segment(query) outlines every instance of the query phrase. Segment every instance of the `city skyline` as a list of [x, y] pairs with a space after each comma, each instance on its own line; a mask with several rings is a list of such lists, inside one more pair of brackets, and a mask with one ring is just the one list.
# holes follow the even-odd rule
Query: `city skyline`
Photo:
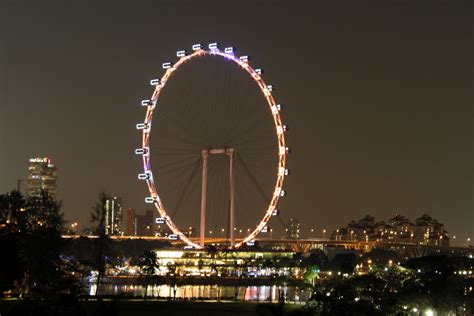
[[[256, 62], [267, 70], [266, 75], [278, 88], [276, 95], [287, 105], [282, 116], [291, 128], [287, 138], [293, 150], [288, 161], [292, 173], [285, 186], [288, 195], [280, 204], [282, 218], [296, 217], [303, 223], [330, 231], [354, 218], [360, 218], [368, 213], [378, 218], [388, 218], [397, 213], [412, 217], [426, 212], [444, 223], [450, 232], [460, 237], [474, 236], [472, 188], [472, 77], [467, 66], [473, 51], [470, 44], [469, 15], [463, 3], [429, 5], [417, 4], [397, 4], [368, 8], [299, 2], [289, 10], [279, 2], [269, 7], [261, 5], [247, 16], [238, 17], [244, 9], [233, 7], [237, 15], [230, 14], [224, 5], [217, 4], [211, 9], [218, 23], [227, 26], [224, 30], [217, 30], [205, 23], [201, 30], [190, 30], [200, 12], [190, 4], [179, 10], [172, 4], [161, 5], [145, 2], [133, 8], [135, 15], [127, 16], [130, 7], [124, 2], [110, 15], [94, 14], [83, 4], [59, 4], [40, 18], [33, 3], [26, 8], [10, 3], [0, 3], [0, 26], [3, 31], [0, 41], [0, 142], [0, 191], [5, 192], [16, 187], [18, 179], [25, 179], [28, 158], [50, 156], [59, 170], [58, 197], [63, 200], [66, 219], [80, 222], [82, 228], [89, 226], [90, 212], [101, 189], [123, 198], [123, 209], [145, 210], [146, 187], [135, 177], [140, 171], [140, 161], [132, 152], [140, 144], [140, 137], [133, 127], [144, 119], [139, 102], [151, 94], [146, 82], [161, 72], [161, 64], [181, 48], [189, 49], [196, 41], [204, 43], [219, 41], [238, 46], [240, 52], [256, 56]], [[155, 9], [164, 28], [156, 27], [150, 20]], [[68, 21], [62, 29], [53, 28], [56, 19]], [[244, 36], [253, 23], [256, 27], [253, 39]], [[107, 5], [97, 5], [98, 12], [107, 13]], [[394, 8], [403, 13], [401, 17], [388, 8]], [[77, 27], [85, 17], [89, 24]], [[438, 16], [445, 16], [445, 23], [439, 23]]]

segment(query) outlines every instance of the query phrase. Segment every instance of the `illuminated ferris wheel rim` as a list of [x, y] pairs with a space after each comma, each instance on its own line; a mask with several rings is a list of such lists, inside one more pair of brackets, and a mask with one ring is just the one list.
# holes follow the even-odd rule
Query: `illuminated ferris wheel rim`
[[161, 91], [165, 86], [168, 80], [171, 76], [180, 66], [194, 58], [206, 56], [220, 56], [234, 62], [247, 72], [257, 84], [266, 99], [273, 118], [278, 145], [278, 160], [276, 181], [271, 199], [263, 217], [253, 231], [244, 237], [245, 238], [234, 246], [237, 248], [252, 241], [262, 230], [266, 225], [272, 216], [277, 212], [276, 208], [279, 200], [285, 193], [283, 186], [284, 179], [288, 172], [286, 168], [286, 157], [289, 152], [289, 148], [285, 144], [285, 135], [286, 127], [282, 122], [280, 115], [281, 106], [276, 103], [272, 94], [273, 86], [266, 85], [262, 77], [263, 70], [259, 69], [255, 69], [249, 65], [249, 56], [235, 56], [233, 47], [227, 47], [223, 51], [219, 50], [217, 43], [210, 43], [207, 50], [200, 44], [196, 44], [192, 46], [193, 53], [189, 54], [184, 50], [178, 51], [176, 55], [180, 58], [175, 64], [168, 62], [162, 64], [162, 68], [166, 70], [163, 76], [159, 79], [154, 79], [150, 81], [150, 85], [155, 86], [151, 99], [142, 101], [142, 106], [146, 106], [147, 110], [144, 122], [137, 124], [137, 129], [142, 129], [142, 147], [136, 150], [135, 153], [142, 156], [144, 173], [138, 175], [139, 179], [146, 180], [150, 194], [151, 195], [144, 200], [148, 203], [153, 203], [157, 209], [161, 217], [176, 237], [180, 239], [190, 246], [198, 249], [202, 247], [185, 236], [175, 224], [167, 213], [156, 188], [151, 168], [149, 138], [151, 133], [152, 120], [154, 111]]

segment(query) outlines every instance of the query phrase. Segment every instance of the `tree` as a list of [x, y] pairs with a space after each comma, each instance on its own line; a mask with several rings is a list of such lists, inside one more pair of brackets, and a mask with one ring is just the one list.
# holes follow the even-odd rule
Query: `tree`
[[0, 248], [2, 252], [2, 260], [0, 260], [0, 293], [11, 291], [15, 291], [15, 285], [20, 284], [19, 280], [24, 276], [25, 269], [19, 253], [20, 242], [19, 238], [20, 234], [19, 231], [24, 231], [24, 225], [20, 226], [18, 222], [22, 222], [20, 214], [25, 210], [26, 204], [26, 200], [19, 191], [13, 191], [8, 193], [0, 195]]
[[315, 280], [319, 278], [319, 271], [320, 271], [318, 266], [314, 265], [307, 268], [303, 275], [304, 280], [310, 284], [314, 289], [315, 284]]
[[13, 191], [0, 196], [0, 217], [3, 222], [0, 228], [0, 241], [3, 257], [1, 270], [7, 272], [0, 277], [3, 288], [12, 288], [14, 284], [17, 292], [20, 296], [48, 301], [66, 296], [73, 297], [82, 290], [76, 273], [77, 267], [72, 259], [67, 259], [62, 256], [66, 243], [61, 235], [64, 225], [63, 215], [61, 211], [61, 204], [49, 195], [47, 191], [42, 191], [37, 195], [25, 198], [17, 191]]
[[23, 230], [20, 229], [21, 236], [20, 241], [20, 256], [25, 268], [25, 281], [32, 296], [44, 297], [58, 292], [58, 282], [64, 281], [62, 277], [64, 273], [62, 263], [61, 252], [64, 247], [64, 242], [61, 237], [61, 233], [64, 223], [61, 211], [61, 204], [55, 201], [46, 191], [42, 191], [39, 196], [28, 197], [23, 213], [22, 224], [24, 224]]
[[104, 256], [105, 248], [107, 244], [108, 240], [108, 236], [106, 234], [106, 203], [110, 196], [103, 191], [100, 191], [98, 201], [94, 207], [93, 205], [90, 222], [97, 225], [93, 229], [98, 237], [96, 241], [96, 253], [94, 265], [98, 272], [97, 276], [96, 289], [96, 295], [98, 295], [101, 280], [105, 272], [105, 260]]
[[146, 251], [142, 256], [140, 259], [140, 263], [139, 265], [141, 269], [142, 274], [144, 275], [146, 280], [145, 293], [144, 298], [147, 299], [148, 286], [153, 275], [155, 275], [156, 271], [159, 267], [156, 252], [150, 251]]
[[336, 255], [330, 263], [330, 266], [334, 269], [343, 273], [351, 273], [353, 272], [356, 265], [357, 259], [356, 255], [353, 253], [341, 253]]

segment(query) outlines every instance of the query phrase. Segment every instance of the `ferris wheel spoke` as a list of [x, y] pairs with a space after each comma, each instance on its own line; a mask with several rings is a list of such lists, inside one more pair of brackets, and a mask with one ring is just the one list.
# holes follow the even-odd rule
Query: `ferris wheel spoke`
[[175, 161], [162, 165], [159, 165], [158, 163], [157, 168], [159, 168], [161, 170], [165, 170], [169, 167], [178, 165], [184, 162], [186, 162], [190, 160], [196, 161], [196, 155], [194, 155], [177, 161]]
[[197, 172], [199, 169], [200, 165], [199, 160], [195, 162], [194, 167], [189, 177], [185, 183], [185, 187], [183, 189], [182, 193], [179, 198], [173, 210], [172, 217], [176, 216], [180, 209], [182, 203], [185, 197], [185, 195], [188, 191], [192, 182], [193, 178], [195, 177]]
[[270, 203], [271, 199], [267, 196], [255, 177], [253, 175], [250, 171], [250, 170], [243, 160], [240, 155], [236, 155], [237, 159], [241, 164], [243, 167], [243, 169], [246, 173], [249, 178], [255, 186], [257, 189], [262, 198], [265, 202]]

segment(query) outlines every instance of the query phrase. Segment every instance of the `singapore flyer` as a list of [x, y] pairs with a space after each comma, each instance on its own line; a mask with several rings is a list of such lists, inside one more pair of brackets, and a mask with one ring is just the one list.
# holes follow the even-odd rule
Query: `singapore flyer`
[[230, 248], [238, 248], [244, 245], [251, 245], [259, 234], [268, 234], [268, 223], [273, 216], [279, 216], [278, 203], [286, 193], [283, 184], [288, 172], [286, 164], [289, 149], [285, 141], [286, 125], [282, 122], [281, 113], [283, 106], [274, 99], [274, 86], [264, 82], [262, 68], [253, 68], [249, 55], [239, 55], [234, 47], [220, 48], [218, 43], [211, 43], [207, 45], [195, 44], [188, 50], [178, 50], [174, 59], [161, 63], [163, 74], [150, 80], [150, 85], [154, 88], [150, 98], [140, 101], [146, 112], [144, 120], [135, 127], [142, 132], [141, 147], [134, 152], [142, 158], [143, 170], [137, 178], [146, 181], [149, 192], [145, 199], [146, 203], [153, 204], [159, 214], [156, 222], [167, 226], [170, 230], [169, 239], [182, 241], [190, 247], [201, 249], [209, 242], [218, 241]]

